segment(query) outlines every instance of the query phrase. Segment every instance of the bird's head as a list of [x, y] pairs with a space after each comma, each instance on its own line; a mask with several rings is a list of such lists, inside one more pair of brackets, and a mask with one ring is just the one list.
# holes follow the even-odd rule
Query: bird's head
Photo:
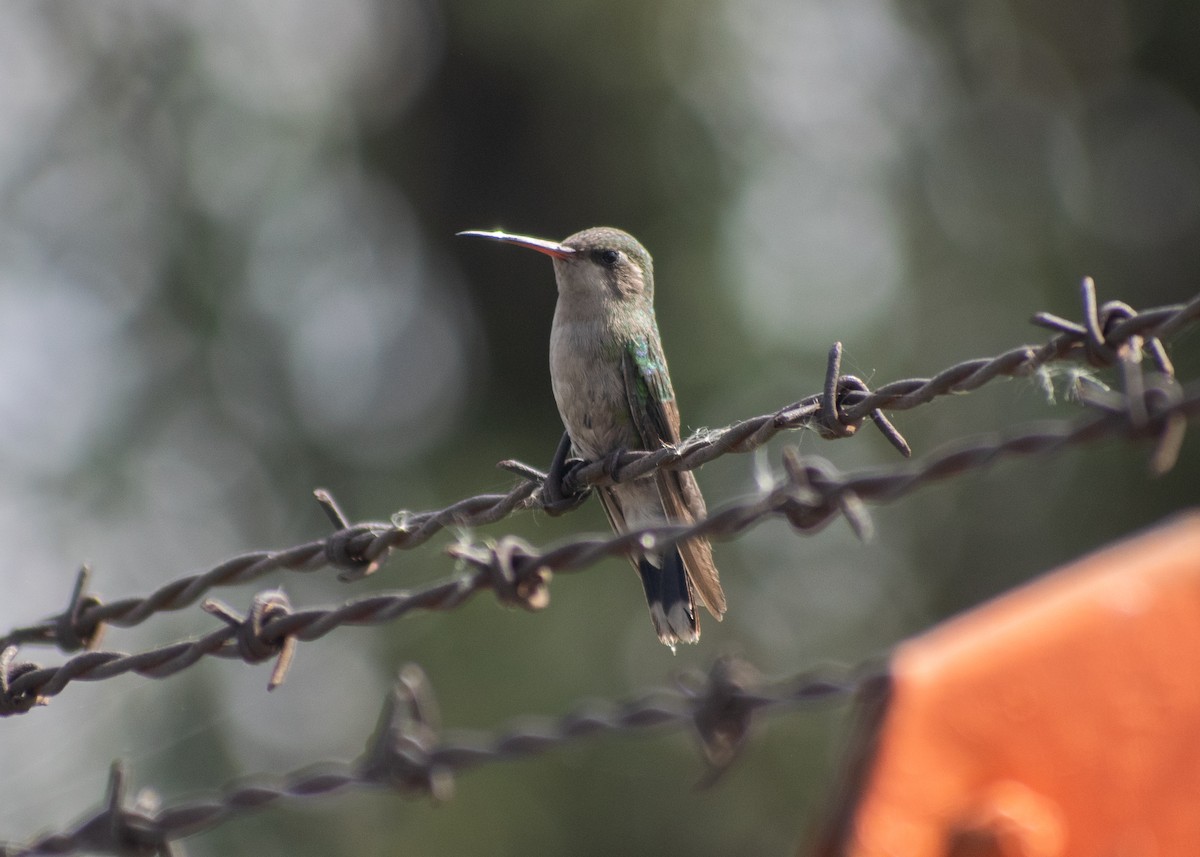
[[457, 234], [495, 240], [534, 250], [552, 258], [560, 297], [571, 300], [596, 301], [602, 304], [653, 301], [653, 264], [650, 255], [640, 243], [628, 233], [611, 227], [593, 227], [576, 233], [560, 242], [494, 231], [466, 231]]

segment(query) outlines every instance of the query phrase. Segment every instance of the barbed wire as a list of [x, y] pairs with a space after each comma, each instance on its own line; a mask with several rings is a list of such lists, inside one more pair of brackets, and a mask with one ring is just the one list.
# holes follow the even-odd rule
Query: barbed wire
[[451, 796], [455, 776], [479, 766], [530, 757], [604, 734], [689, 729], [697, 736], [709, 770], [699, 785], [710, 785], [734, 762], [756, 718], [883, 687], [886, 680], [874, 669], [812, 671], [767, 682], [753, 665], [742, 659], [719, 658], [706, 674], [691, 672], [680, 676], [673, 690], [659, 689], [625, 701], [591, 700], [554, 719], [524, 717], [491, 733], [458, 731], [441, 734], [436, 702], [425, 674], [415, 664], [403, 668], [383, 707], [376, 732], [358, 760], [313, 765], [281, 776], [240, 779], [213, 794], [162, 806], [157, 793], [144, 789], [130, 806], [126, 804], [126, 769], [118, 762], [111, 769], [106, 797], [100, 809], [70, 830], [43, 835], [26, 843], [0, 843], [0, 857], [28, 857], [69, 854], [85, 850], [120, 855], [170, 854], [178, 839], [215, 828], [236, 817], [279, 801], [321, 798], [355, 787], [386, 788], [405, 796], [426, 796], [443, 801]]
[[350, 600], [337, 607], [294, 612], [281, 590], [256, 594], [245, 617], [213, 601], [205, 607], [225, 620], [224, 626], [196, 640], [180, 642], [136, 654], [97, 651], [78, 654], [56, 668], [16, 662], [15, 645], [0, 652], [0, 715], [22, 713], [58, 694], [72, 681], [96, 681], [130, 673], [152, 678], [170, 677], [209, 655], [253, 663], [278, 658], [269, 688], [281, 682], [296, 641], [313, 641], [344, 625], [374, 625], [394, 621], [416, 610], [454, 610], [481, 591], [491, 588], [502, 602], [538, 611], [549, 603], [548, 583], [554, 573], [581, 571], [606, 557], [624, 555], [631, 548], [665, 547], [699, 535], [718, 540], [730, 539], [769, 519], [783, 517], [799, 532], [812, 532], [843, 516], [861, 537], [871, 530], [864, 503], [895, 500], [925, 484], [989, 466], [1002, 458], [1036, 454], [1110, 437], [1155, 440], [1152, 468], [1172, 464], [1187, 420], [1200, 416], [1200, 383], [1186, 390], [1171, 379], [1157, 374], [1141, 379], [1137, 405], [1115, 391], [1080, 392], [1100, 414], [1071, 421], [1049, 421], [953, 444], [919, 462], [875, 468], [844, 476], [822, 458], [785, 450], [783, 477], [753, 497], [730, 504], [690, 526], [653, 527], [606, 538], [582, 538], [542, 552], [513, 535], [485, 544], [458, 543], [449, 551], [470, 569], [465, 573], [415, 592], [399, 591]]
[[[907, 410], [942, 396], [972, 391], [997, 378], [1027, 376], [1053, 361], [1083, 356], [1094, 365], [1129, 365], [1145, 351], [1160, 373], [1171, 376], [1173, 370], [1162, 342], [1200, 319], [1200, 294], [1188, 302], [1137, 312], [1120, 300], [1098, 305], [1094, 283], [1088, 278], [1082, 284], [1083, 323], [1072, 322], [1047, 313], [1037, 313], [1032, 321], [1059, 333], [1041, 347], [1023, 346], [993, 357], [962, 361], [930, 378], [895, 381], [871, 391], [860, 378], [840, 373], [841, 343], [830, 349], [823, 391], [773, 412], [690, 438], [679, 445], [650, 452], [628, 451], [572, 469], [563, 483], [569, 493], [641, 477], [657, 469], [690, 470], [724, 455], [754, 451], [782, 432], [811, 426], [826, 438], [850, 437], [869, 418], [902, 453], [908, 454], [908, 445], [883, 415], [882, 410]], [[229, 559], [204, 572], [175, 579], [146, 596], [105, 602], [88, 592], [91, 570], [85, 567], [78, 574], [66, 610], [50, 619], [9, 632], [0, 641], [0, 649], [23, 644], [52, 644], [66, 653], [97, 648], [105, 625], [131, 628], [156, 614], [190, 607], [214, 588], [248, 583], [275, 571], [312, 572], [329, 567], [341, 568], [343, 580], [357, 579], [375, 572], [394, 550], [417, 548], [446, 527], [477, 527], [498, 522], [516, 511], [548, 507], [541, 488], [546, 474], [519, 462], [505, 461], [500, 464], [523, 479], [506, 493], [479, 494], [434, 511], [396, 514], [392, 522], [350, 523], [327, 491], [315, 492], [336, 530], [327, 537], [280, 550], [248, 552]]]
[[[1029, 376], [1051, 361], [1080, 357], [1092, 364], [1120, 368], [1120, 390], [1109, 390], [1080, 375], [1077, 393], [1094, 412], [1079, 420], [1045, 422], [958, 442], [917, 461], [842, 474], [824, 459], [783, 449], [783, 472], [761, 484], [758, 494], [723, 507], [690, 527], [661, 527], [605, 538], [585, 538], [540, 550], [511, 535], [484, 543], [459, 542], [449, 549], [464, 572], [416, 592], [396, 591], [348, 601], [337, 607], [294, 611], [282, 590], [259, 591], [245, 615], [209, 598], [203, 605], [223, 626], [202, 637], [135, 654], [95, 651], [105, 624], [134, 625], [163, 610], [183, 610], [217, 586], [248, 582], [278, 568], [305, 572], [334, 565], [350, 580], [373, 572], [392, 550], [416, 547], [447, 526], [480, 526], [524, 509], [546, 508], [542, 472], [515, 462], [501, 462], [523, 480], [506, 494], [477, 495], [437, 511], [399, 515], [390, 523], [350, 524], [327, 491], [316, 495], [337, 530], [330, 537], [283, 550], [243, 553], [204, 573], [174, 581], [148, 597], [106, 603], [89, 593], [90, 569], [80, 570], [66, 611], [51, 620], [13, 632], [0, 640], [0, 715], [25, 712], [79, 680], [101, 680], [131, 672], [157, 679], [175, 674], [208, 656], [274, 663], [269, 688], [282, 682], [297, 642], [314, 640], [341, 626], [392, 622], [416, 610], [452, 610], [487, 588], [504, 602], [535, 610], [546, 606], [552, 574], [578, 571], [635, 547], [662, 547], [699, 535], [729, 540], [764, 521], [782, 517], [801, 533], [817, 530], [842, 516], [860, 536], [871, 532], [865, 503], [893, 501], [928, 483], [986, 467], [1002, 459], [1047, 452], [1111, 437], [1153, 440], [1152, 470], [1169, 469], [1179, 451], [1187, 422], [1200, 416], [1200, 386], [1180, 387], [1162, 342], [1200, 319], [1200, 298], [1139, 313], [1117, 301], [1098, 306], [1093, 283], [1084, 281], [1082, 324], [1040, 312], [1033, 321], [1057, 332], [1044, 346], [1016, 349], [986, 360], [965, 361], [930, 378], [894, 382], [872, 391], [860, 379], [840, 373], [841, 346], [831, 348], [823, 391], [773, 413], [689, 439], [672, 450], [626, 453], [573, 467], [563, 484], [571, 491], [637, 478], [658, 469], [691, 469], [727, 453], [755, 450], [781, 431], [809, 426], [827, 438], [851, 436], [868, 418], [906, 455], [908, 446], [881, 410], [905, 410], [947, 394], [974, 390], [996, 377]], [[402, 793], [448, 798], [455, 775], [474, 767], [544, 752], [599, 733], [688, 727], [699, 735], [712, 781], [736, 758], [757, 713], [873, 690], [886, 693], [886, 678], [843, 669], [836, 677], [811, 673], [768, 684], [745, 662], [721, 660], [703, 681], [692, 675], [676, 692], [659, 691], [624, 702], [587, 703], [554, 720], [518, 721], [493, 733], [439, 733], [431, 692], [418, 669], [403, 670], [377, 731], [361, 759], [307, 767], [279, 777], [229, 783], [216, 794], [163, 806], [149, 790], [126, 806], [124, 768], [114, 764], [105, 806], [75, 827], [24, 843], [0, 844], [0, 857], [95, 850], [120, 855], [173, 854], [178, 840], [282, 799], [313, 798], [355, 787], [386, 787]], [[87, 650], [54, 669], [18, 661], [17, 643], [53, 643], [67, 651]]]

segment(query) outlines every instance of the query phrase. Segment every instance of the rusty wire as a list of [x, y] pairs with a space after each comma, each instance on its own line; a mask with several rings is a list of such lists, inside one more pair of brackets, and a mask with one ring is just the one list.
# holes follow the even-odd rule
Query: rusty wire
[[[1200, 294], [1190, 301], [1137, 312], [1119, 300], [1098, 305], [1094, 283], [1086, 278], [1082, 285], [1083, 323], [1075, 323], [1047, 313], [1036, 313], [1033, 322], [1058, 333], [1041, 347], [1023, 346], [993, 357], [962, 361], [930, 378], [895, 381], [871, 391], [860, 378], [840, 373], [841, 345], [837, 342], [829, 353], [824, 390], [774, 412], [749, 419], [653, 452], [629, 451], [571, 470], [565, 487], [575, 491], [637, 478], [659, 468], [689, 470], [727, 454], [754, 451], [782, 431], [811, 427], [827, 438], [850, 437], [868, 418], [906, 455], [907, 445], [881, 411], [910, 409], [942, 396], [972, 391], [997, 378], [1027, 376], [1053, 361], [1083, 357], [1094, 365], [1127, 365], [1122, 356], [1131, 347], [1145, 350], [1159, 371], [1169, 376], [1172, 370], [1162, 342], [1200, 319]], [[448, 526], [476, 527], [500, 521], [515, 511], [546, 507], [541, 490], [543, 472], [508, 460], [500, 465], [523, 478], [507, 493], [479, 494], [434, 511], [397, 514], [392, 522], [350, 523], [327, 491], [315, 492], [336, 530], [330, 536], [281, 550], [248, 552], [229, 559], [204, 572], [175, 579], [148, 595], [105, 602], [87, 592], [90, 569], [81, 569], [65, 612], [42, 622], [12, 631], [0, 639], [0, 649], [23, 644], [53, 644], [66, 653], [97, 647], [103, 626], [132, 627], [160, 612], [186, 609], [214, 588], [248, 583], [277, 570], [312, 572], [331, 566], [343, 569], [343, 579], [354, 579], [374, 572], [393, 550], [417, 548]]]
[[491, 733], [457, 731], [441, 734], [435, 701], [424, 673], [413, 664], [404, 668], [383, 706], [378, 727], [360, 759], [313, 765], [281, 776], [240, 779], [214, 794], [161, 806], [157, 795], [144, 789], [129, 807], [125, 800], [126, 774], [122, 763], [113, 766], [103, 807], [70, 830], [43, 835], [26, 843], [0, 843], [0, 857], [69, 854], [84, 850], [123, 855], [170, 854], [175, 840], [217, 827], [233, 818], [279, 801], [319, 798], [355, 787], [387, 788], [402, 795], [449, 799], [455, 775], [479, 766], [533, 756], [604, 733], [635, 733], [648, 729], [693, 731], [709, 768], [701, 784], [711, 783], [734, 761], [756, 717], [823, 701], [843, 699], [881, 680], [869, 671], [845, 669], [806, 673], [767, 682], [748, 661], [720, 657], [706, 675], [694, 672], [681, 676], [672, 690], [661, 689], [622, 701], [592, 700], [557, 718], [520, 718]]
[[[95, 651], [78, 654], [56, 668], [15, 661], [15, 646], [0, 653], [0, 715], [21, 713], [61, 692], [71, 681], [98, 681], [131, 672], [156, 679], [172, 675], [211, 655], [254, 663], [273, 658], [289, 659], [295, 641], [313, 641], [344, 625], [370, 625], [391, 622], [416, 610], [450, 610], [458, 607], [482, 590], [491, 588], [502, 601], [536, 611], [548, 603], [548, 584], [551, 574], [583, 570], [605, 557], [623, 555], [633, 546], [665, 546], [700, 535], [719, 540], [730, 539], [769, 519], [783, 517], [799, 532], [815, 531], [841, 516], [862, 536], [870, 529], [863, 502], [892, 501], [928, 483], [987, 467], [1004, 458], [1043, 453], [1104, 438], [1152, 439], [1157, 443], [1153, 461], [1172, 460], [1187, 420], [1200, 416], [1200, 384], [1184, 390], [1171, 379], [1156, 375], [1143, 379], [1141, 403], [1136, 408], [1116, 393], [1090, 394], [1098, 414], [1071, 421], [1049, 421], [953, 444], [919, 462], [875, 468], [843, 476], [822, 458], [785, 451], [783, 476], [775, 484], [748, 499], [728, 505], [690, 526], [655, 527], [606, 538], [581, 538], [542, 552], [511, 535], [487, 544], [458, 544], [450, 551], [468, 567], [463, 574], [414, 592], [399, 591], [350, 600], [337, 607], [293, 611], [280, 591], [259, 592], [244, 620], [228, 608], [212, 607], [227, 623], [197, 640], [180, 642], [137, 654]], [[271, 687], [282, 681], [282, 665], [273, 672]]]

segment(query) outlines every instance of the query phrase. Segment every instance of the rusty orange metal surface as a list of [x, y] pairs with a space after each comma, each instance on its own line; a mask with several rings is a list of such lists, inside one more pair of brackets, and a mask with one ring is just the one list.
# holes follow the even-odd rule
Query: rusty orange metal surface
[[902, 644], [891, 657], [889, 692], [870, 735], [860, 736], [870, 751], [860, 760], [857, 790], [840, 809], [834, 850], [855, 857], [1164, 857], [1200, 854], [1200, 513], [1192, 513], [1085, 558]]

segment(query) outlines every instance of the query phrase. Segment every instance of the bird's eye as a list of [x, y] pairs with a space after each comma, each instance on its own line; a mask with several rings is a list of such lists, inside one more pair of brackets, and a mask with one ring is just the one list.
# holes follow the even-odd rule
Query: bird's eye
[[620, 259], [620, 252], [614, 249], [601, 249], [594, 252], [594, 257], [598, 262], [606, 267], [613, 267]]

